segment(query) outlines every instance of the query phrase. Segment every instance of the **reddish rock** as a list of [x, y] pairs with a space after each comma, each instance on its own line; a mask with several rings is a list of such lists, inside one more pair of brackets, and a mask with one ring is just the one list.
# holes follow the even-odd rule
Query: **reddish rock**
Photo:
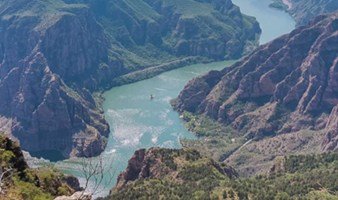
[[188, 111], [200, 114], [204, 114], [218, 121], [231, 126], [249, 137], [257, 138], [267, 135], [297, 131], [303, 129], [311, 129], [328, 131], [328, 135], [323, 144], [325, 150], [333, 149], [337, 150], [337, 130], [336, 109], [338, 98], [337, 82], [338, 78], [338, 12], [319, 18], [307, 26], [301, 27], [260, 47], [252, 53], [234, 65], [219, 72], [223, 78], [214, 78], [218, 82], [211, 85], [206, 84], [207, 80], [213, 77], [210, 73], [190, 81], [174, 102], [174, 107], [181, 112]]
[[[42, 19], [39, 14], [25, 15], [15, 17], [15, 12], [24, 8], [29, 1], [23, 1], [19, 3], [10, 5], [6, 12], [1, 13], [0, 38], [0, 92], [0, 123], [5, 125], [2, 130], [20, 140], [22, 148], [31, 152], [44, 151], [58, 151], [66, 158], [70, 156], [89, 156], [98, 155], [105, 147], [109, 131], [109, 126], [88, 90], [97, 89], [99, 84], [107, 80], [99, 77], [107, 76], [107, 72], [103, 72], [97, 67], [99, 63], [107, 60], [107, 43], [102, 30], [86, 8], [78, 8], [78, 15], [67, 12], [44, 13], [44, 6], [40, 4]], [[99, 78], [94, 81], [91, 77], [95, 76]]]

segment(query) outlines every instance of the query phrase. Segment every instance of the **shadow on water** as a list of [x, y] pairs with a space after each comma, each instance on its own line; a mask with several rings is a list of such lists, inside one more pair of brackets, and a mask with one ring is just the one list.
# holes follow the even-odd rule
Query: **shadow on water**
[[40, 151], [34, 152], [30, 152], [30, 155], [33, 157], [37, 158], [41, 159], [39, 158], [50, 160], [48, 161], [54, 162], [61, 161], [66, 159], [62, 154], [61, 152], [53, 150], [47, 150], [45, 151]]

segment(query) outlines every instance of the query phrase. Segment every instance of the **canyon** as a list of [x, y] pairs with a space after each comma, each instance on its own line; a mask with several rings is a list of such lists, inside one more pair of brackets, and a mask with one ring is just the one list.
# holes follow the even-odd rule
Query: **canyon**
[[[175, 109], [182, 113], [192, 113], [198, 117], [206, 117], [232, 130], [227, 133], [235, 137], [242, 138], [246, 146], [224, 154], [222, 159], [233, 165], [245, 165], [243, 171], [254, 170], [249, 174], [257, 172], [254, 166], [258, 164], [263, 165], [264, 161], [270, 161], [279, 155], [286, 155], [294, 153], [300, 153], [311, 146], [309, 153], [318, 153], [337, 150], [337, 93], [336, 89], [337, 63], [338, 50], [336, 46], [337, 42], [337, 13], [320, 16], [308, 25], [300, 27], [291, 32], [257, 48], [254, 52], [232, 66], [219, 71], [212, 71], [205, 75], [191, 80], [173, 103]], [[247, 160], [243, 162], [238, 160], [244, 155]], [[284, 150], [276, 147], [275, 143]], [[198, 127], [198, 122], [194, 124]], [[259, 155], [264, 155], [261, 159]]]
[[[0, 16], [1, 20], [0, 35], [0, 97], [1, 131], [18, 139], [21, 143], [22, 148], [31, 152], [44, 155], [48, 152], [59, 159], [77, 156], [84, 157], [99, 155], [105, 148], [110, 129], [104, 117], [101, 107], [102, 97], [93, 93], [99, 93], [117, 84], [114, 78], [161, 64], [175, 62], [174, 68], [187, 64], [186, 57], [190, 57], [189, 62], [238, 58], [244, 53], [255, 46], [260, 29], [254, 18], [242, 15], [237, 7], [230, 0], [190, 1], [185, 4], [177, 4], [165, 1], [118, 1], [114, 0], [86, 1], [45, 1], [31, 0], [9, 1], [0, 2]], [[198, 9], [209, 11], [201, 13]], [[185, 61], [179, 64], [181, 59]]]

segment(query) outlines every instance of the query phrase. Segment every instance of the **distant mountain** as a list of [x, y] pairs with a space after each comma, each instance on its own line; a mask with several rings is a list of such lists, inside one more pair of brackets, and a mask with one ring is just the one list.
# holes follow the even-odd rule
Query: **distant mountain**
[[241, 14], [238, 8], [232, 4], [230, 0], [191, 0], [177, 1], [155, 0], [44, 0], [2, 0], [0, 6], [0, 129], [20, 140], [23, 149], [33, 152], [48, 151], [52, 154], [59, 154], [63, 157], [76, 156], [91, 156], [99, 154], [105, 147], [109, 131], [109, 127], [103, 116], [98, 99], [91, 94], [116, 84], [113, 79], [125, 74], [150, 67], [160, 65], [166, 69], [177, 67], [199, 60], [218, 60], [226, 58], [238, 58], [246, 51], [256, 44], [260, 29], [255, 19]]
[[274, 0], [274, 3], [270, 4], [274, 7], [282, 9], [288, 12], [293, 16], [296, 21], [298, 26], [302, 25], [306, 25], [306, 24], [317, 16], [322, 14], [326, 14], [338, 10], [338, 1], [334, 0], [289, 0], [285, 1], [290, 5], [283, 4], [283, 0]]
[[[338, 150], [338, 125], [337, 121], [338, 99], [338, 44], [338, 12], [332, 14], [319, 17], [309, 25], [301, 27], [260, 47], [243, 59], [232, 66], [221, 71], [212, 71], [205, 75], [191, 80], [185, 87], [173, 104], [176, 109], [181, 112], [189, 112], [202, 117], [208, 117], [225, 127], [229, 127], [237, 133], [231, 137], [242, 137], [249, 142], [251, 138], [255, 143], [244, 148], [251, 154], [264, 153], [265, 158], [272, 155], [283, 155], [290, 150], [287, 145], [295, 145], [292, 150], [299, 151], [305, 146], [309, 149], [320, 151]], [[289, 139], [283, 138], [264, 145], [255, 142], [268, 138], [287, 133], [294, 133], [294, 135], [290, 134]], [[324, 133], [325, 136], [311, 140], [303, 140], [300, 131], [309, 132]], [[235, 159], [242, 159], [240, 152]], [[193, 126], [200, 126], [202, 123], [194, 123]], [[247, 159], [259, 157], [249, 156]], [[223, 135], [228, 133], [222, 130]], [[239, 147], [239, 151], [244, 149]], [[196, 119], [192, 119], [191, 123]]]

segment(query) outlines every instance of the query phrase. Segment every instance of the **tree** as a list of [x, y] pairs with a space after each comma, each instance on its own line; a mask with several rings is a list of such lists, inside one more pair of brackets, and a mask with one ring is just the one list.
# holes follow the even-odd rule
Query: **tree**
[[8, 183], [11, 179], [12, 175], [12, 168], [4, 169], [0, 168], [0, 195], [6, 194], [5, 193], [5, 188]]
[[[94, 195], [101, 192], [108, 187], [114, 179], [115, 173], [113, 166], [113, 161], [111, 160], [105, 160], [106, 162], [105, 163], [102, 154], [101, 156], [94, 158], [82, 158], [81, 165], [80, 163], [81, 169], [80, 168], [81, 171], [85, 180], [84, 183], [82, 194], [79, 199], [81, 200], [85, 195], [87, 191], [88, 192], [92, 195]], [[101, 187], [104, 180], [108, 180], [109, 181], [104, 184], [107, 186]]]

